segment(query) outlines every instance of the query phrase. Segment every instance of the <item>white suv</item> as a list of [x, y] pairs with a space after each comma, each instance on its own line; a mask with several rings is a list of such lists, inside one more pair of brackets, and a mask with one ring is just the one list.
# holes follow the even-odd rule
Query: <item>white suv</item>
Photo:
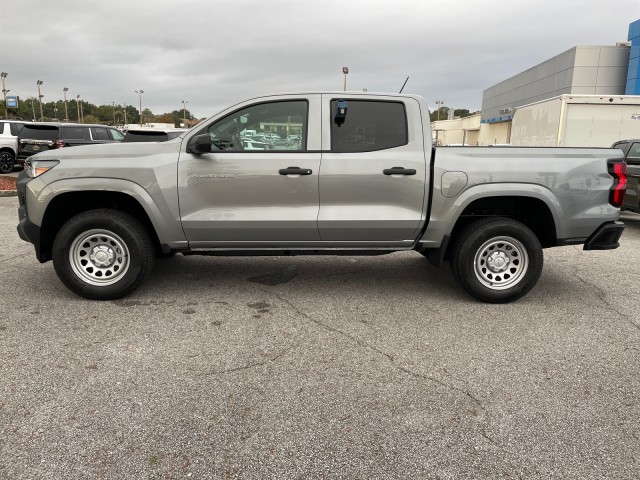
[[18, 149], [18, 135], [23, 126], [27, 122], [6, 120], [0, 120], [0, 173], [8, 173], [12, 172], [15, 164], [16, 156]]

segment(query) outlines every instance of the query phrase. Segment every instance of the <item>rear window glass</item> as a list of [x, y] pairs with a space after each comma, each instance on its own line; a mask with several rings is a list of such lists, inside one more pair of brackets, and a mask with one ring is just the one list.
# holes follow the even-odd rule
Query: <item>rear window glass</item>
[[54, 126], [32, 125], [25, 125], [20, 133], [20, 138], [28, 139], [41, 140], [57, 140], [58, 134], [58, 127]]
[[343, 100], [340, 106], [345, 112], [341, 115], [338, 109], [338, 100], [332, 100], [331, 105], [332, 116], [331, 131], [331, 143], [332, 151], [339, 152], [360, 152], [386, 149], [408, 144], [407, 124], [404, 104], [401, 102], [356, 100], [346, 99], [346, 106]]
[[60, 138], [66, 140], [90, 140], [89, 129], [85, 127], [64, 127], [60, 129]]
[[166, 141], [168, 138], [166, 133], [162, 132], [127, 132], [124, 138], [123, 142], [153, 142]]

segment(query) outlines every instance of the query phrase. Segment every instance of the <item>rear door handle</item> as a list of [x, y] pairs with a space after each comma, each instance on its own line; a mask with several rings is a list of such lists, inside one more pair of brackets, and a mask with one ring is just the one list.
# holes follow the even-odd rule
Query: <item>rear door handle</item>
[[386, 175], [415, 175], [417, 170], [413, 169], [408, 169], [401, 167], [393, 167], [389, 169], [384, 169], [383, 172]]
[[288, 167], [284, 169], [280, 169], [279, 172], [280, 175], [311, 175], [313, 170], [309, 169], [305, 169], [294, 166], [295, 167]]

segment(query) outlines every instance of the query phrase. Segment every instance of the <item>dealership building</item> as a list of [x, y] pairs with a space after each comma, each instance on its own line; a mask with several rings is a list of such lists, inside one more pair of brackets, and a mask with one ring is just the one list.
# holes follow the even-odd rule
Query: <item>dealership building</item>
[[[640, 137], [640, 19], [629, 25], [628, 41], [606, 46], [576, 46], [523, 72], [519, 73], [484, 90], [481, 113], [473, 117], [438, 122], [434, 122], [434, 138], [439, 145], [461, 144], [470, 145], [503, 144], [553, 146], [557, 145], [576, 146], [607, 146], [620, 138], [609, 138], [634, 132]], [[621, 126], [611, 128], [611, 133], [598, 137], [594, 134], [576, 134], [577, 129], [583, 129], [598, 118], [605, 118], [615, 123], [619, 121]], [[512, 136], [512, 128], [520, 134], [526, 134], [530, 142], [514, 141], [519, 135]], [[535, 135], [537, 129], [545, 130], [539, 135]], [[568, 145], [572, 142], [583, 142], [579, 145]], [[557, 132], [555, 141], [552, 137], [555, 128]], [[589, 105], [584, 108], [575, 105]]]

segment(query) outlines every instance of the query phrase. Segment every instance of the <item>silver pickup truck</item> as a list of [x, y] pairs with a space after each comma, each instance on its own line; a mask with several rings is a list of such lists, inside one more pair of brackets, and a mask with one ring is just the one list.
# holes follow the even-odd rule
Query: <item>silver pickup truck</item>
[[420, 96], [339, 92], [276, 95], [254, 98], [229, 107], [175, 139], [160, 143], [107, 144], [48, 151], [30, 157], [18, 181], [20, 238], [32, 243], [40, 263], [51, 260], [61, 281], [76, 294], [92, 299], [115, 299], [133, 292], [151, 271], [156, 257], [180, 253], [184, 255], [374, 255], [415, 249], [437, 266], [449, 261], [455, 279], [471, 295], [485, 302], [508, 302], [520, 298], [534, 286], [541, 274], [544, 248], [583, 244], [585, 250], [614, 249], [625, 226], [618, 219], [625, 192], [626, 166], [618, 149], [456, 147], [433, 149], [427, 104]]

